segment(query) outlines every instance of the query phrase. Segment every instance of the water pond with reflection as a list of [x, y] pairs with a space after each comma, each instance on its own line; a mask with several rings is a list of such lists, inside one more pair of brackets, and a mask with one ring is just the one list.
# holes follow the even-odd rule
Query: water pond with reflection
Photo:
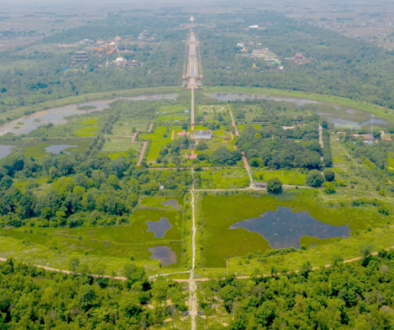
[[177, 256], [175, 252], [171, 250], [172, 249], [167, 246], [155, 246], [157, 247], [149, 248], [149, 250], [152, 254], [150, 258], [158, 260], [164, 265], [166, 266], [177, 263]]
[[246, 219], [231, 225], [229, 229], [244, 228], [251, 232], [259, 233], [269, 242], [269, 246], [276, 249], [291, 247], [300, 248], [300, 239], [304, 236], [316, 237], [322, 239], [337, 237], [345, 238], [350, 236], [350, 231], [348, 225], [340, 226], [335, 226], [321, 222], [315, 219], [307, 212], [293, 212], [290, 208], [284, 207], [278, 207], [277, 211], [268, 211], [262, 214], [258, 217]]

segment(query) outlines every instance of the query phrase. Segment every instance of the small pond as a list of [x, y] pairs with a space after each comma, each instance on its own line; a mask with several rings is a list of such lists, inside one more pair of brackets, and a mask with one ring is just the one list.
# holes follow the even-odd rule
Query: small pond
[[286, 97], [273, 96], [261, 95], [256, 95], [240, 93], [214, 93], [210, 96], [219, 101], [227, 102], [228, 101], [234, 101], [257, 100], [262, 99], [270, 101], [283, 102], [296, 103], [298, 108], [307, 104], [317, 104], [318, 102], [311, 100]]
[[166, 266], [177, 262], [177, 257], [175, 252], [171, 250], [168, 246], [157, 246], [155, 247], [147, 249], [153, 254], [149, 257], [152, 259], [156, 259], [159, 260], [162, 264]]
[[46, 146], [45, 151], [48, 153], [52, 153], [59, 154], [62, 152], [69, 155], [72, 153], [68, 152], [63, 151], [70, 148], [78, 148], [78, 146], [74, 145], [51, 145], [47, 147]]
[[320, 239], [339, 237], [350, 237], [350, 231], [347, 225], [343, 226], [335, 226], [321, 222], [315, 219], [307, 212], [292, 212], [291, 208], [283, 207], [278, 207], [277, 211], [268, 211], [258, 217], [244, 220], [233, 224], [229, 229], [244, 228], [251, 232], [255, 232], [260, 234], [268, 241], [271, 247], [277, 249], [291, 247], [300, 248], [300, 239], [304, 236], [316, 237]]
[[[170, 100], [177, 98], [178, 94], [172, 93], [174, 94], [164, 94], [144, 95], [133, 97], [123, 97], [115, 98], [110, 100], [96, 101], [78, 104], [68, 105], [63, 107], [39, 111], [32, 114], [23, 116], [19, 118], [6, 123], [0, 126], [0, 136], [8, 133], [12, 133], [16, 135], [27, 134], [41, 126], [50, 123], [54, 125], [58, 125], [67, 123], [66, 117], [77, 115], [86, 114], [97, 111], [102, 111], [109, 108], [109, 104], [120, 100], [139, 101]], [[92, 110], [77, 110], [82, 107], [88, 107]]]
[[175, 199], [168, 199], [170, 200], [162, 201], [161, 204], [163, 204], [165, 206], [170, 206], [176, 209], [179, 205], [177, 200]]
[[0, 159], [5, 157], [10, 154], [12, 149], [15, 146], [9, 145], [0, 145]]
[[154, 237], [159, 238], [163, 238], [165, 235], [166, 231], [170, 229], [172, 226], [168, 219], [164, 217], [160, 217], [160, 220], [158, 221], [147, 221], [146, 223], [149, 227], [147, 231], [149, 232], [153, 232], [154, 233]]

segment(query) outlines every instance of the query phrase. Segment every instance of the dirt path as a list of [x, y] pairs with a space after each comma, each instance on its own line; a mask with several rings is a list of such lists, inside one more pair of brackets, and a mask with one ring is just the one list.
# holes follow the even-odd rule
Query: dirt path
[[[292, 273], [293, 272], [288, 272], [286, 273], [279, 273], [269, 274], [257, 275], [257, 277], [266, 277], [279, 276]], [[351, 263], [357, 261], [362, 260], [363, 257], [359, 256], [351, 259], [345, 260], [343, 262], [344, 264]], [[208, 281], [213, 279], [210, 278], [200, 278], [192, 280], [195, 282], [203, 282]], [[174, 281], [179, 282], [177, 283], [188, 282], [190, 281], [187, 279], [175, 279]], [[250, 276], [238, 276], [235, 278], [240, 279], [249, 279], [252, 277]], [[312, 267], [310, 270], [314, 271], [315, 270], [321, 269], [322, 267]], [[374, 252], [369, 255], [373, 256], [377, 256], [379, 252]], [[324, 266], [324, 268], [329, 268], [333, 266], [329, 264], [328, 264]], [[392, 249], [394, 249], [394, 246], [384, 250], [388, 251]], [[299, 270], [295, 270], [294, 273], [299, 273]]]
[[232, 124], [235, 130], [235, 135], [238, 136], [239, 136], [239, 132], [234, 119], [230, 106], [229, 104], [228, 107], [229, 112], [232, 122]]
[[153, 126], [153, 124], [150, 124], [149, 128], [148, 133], [151, 133]]
[[139, 159], [137, 163], [137, 166], [140, 166], [143, 160], [147, 145], [147, 142], [145, 141], [144, 140], [143, 145]]
[[171, 141], [173, 141], [174, 140], [175, 132], [173, 129], [171, 137]]
[[253, 181], [254, 183], [252, 176], [249, 164], [248, 163], [246, 156], [243, 150], [242, 153], [242, 159], [246, 170], [248, 174], [250, 181], [252, 187], [253, 185]]
[[137, 136], [138, 132], [135, 132], [132, 137], [131, 142], [131, 143], [135, 143], [135, 140]]

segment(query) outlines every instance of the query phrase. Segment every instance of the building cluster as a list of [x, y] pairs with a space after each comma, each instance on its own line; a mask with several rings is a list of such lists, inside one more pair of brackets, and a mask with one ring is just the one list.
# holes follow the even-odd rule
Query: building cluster
[[[276, 69], [282, 70], [285, 68], [281, 66], [281, 62], [278, 58], [276, 54], [269, 50], [269, 48], [263, 48], [262, 43], [258, 43], [251, 41], [247, 42], [249, 43], [241, 42], [236, 45], [240, 49], [239, 52], [242, 57], [247, 57], [251, 59], [262, 59], [275, 70]], [[258, 67], [254, 64], [253, 67], [255, 69]]]
[[96, 48], [95, 49], [96, 54], [100, 56], [109, 56], [117, 52], [118, 50], [118, 46], [122, 39], [118, 36], [113, 40], [106, 41], [102, 40], [97, 40], [95, 43]]
[[143, 66], [144, 64], [144, 62], [138, 62], [134, 60], [130, 61], [127, 59], [123, 57], [118, 57], [113, 63], [118, 66], [134, 68], [139, 66]]
[[304, 57], [305, 56], [301, 53], [296, 53], [294, 57], [290, 57], [286, 58], [286, 60], [291, 61], [295, 62], [294, 63], [299, 65], [310, 64], [312, 60], [312, 57], [308, 58]]

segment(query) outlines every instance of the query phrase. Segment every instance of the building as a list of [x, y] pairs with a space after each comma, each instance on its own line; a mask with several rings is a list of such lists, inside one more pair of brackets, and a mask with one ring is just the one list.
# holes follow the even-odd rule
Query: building
[[196, 139], [205, 139], [207, 140], [212, 139], [212, 131], [210, 130], [197, 130], [196, 132], [195, 130], [194, 137]]
[[75, 52], [73, 60], [76, 62], [85, 62], [89, 61], [89, 59], [86, 53], [87, 52], [82, 51], [79, 51]]
[[265, 189], [267, 188], [267, 184], [264, 182], [254, 182], [254, 187], [256, 188]]
[[184, 113], [190, 113], [190, 110], [184, 110]]

